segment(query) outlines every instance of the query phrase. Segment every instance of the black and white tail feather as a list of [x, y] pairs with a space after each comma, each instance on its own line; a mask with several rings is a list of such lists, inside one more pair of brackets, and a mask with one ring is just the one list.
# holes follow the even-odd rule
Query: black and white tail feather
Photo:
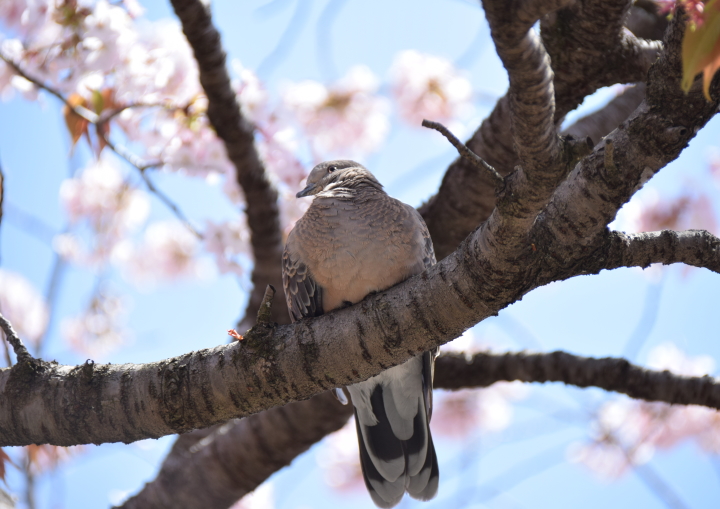
[[429, 426], [432, 404], [432, 372], [435, 353], [427, 352], [368, 380], [348, 387], [354, 406], [362, 470], [366, 486], [375, 504], [382, 508], [390, 508], [398, 504], [406, 491], [411, 497], [421, 500], [428, 500], [436, 496], [439, 479], [439, 469]]

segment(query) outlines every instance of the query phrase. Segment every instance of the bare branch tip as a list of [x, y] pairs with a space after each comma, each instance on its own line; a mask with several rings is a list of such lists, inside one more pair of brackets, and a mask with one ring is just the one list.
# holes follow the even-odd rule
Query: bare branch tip
[[495, 186], [501, 190], [504, 186], [504, 178], [490, 165], [459, 140], [450, 130], [440, 123], [424, 119], [421, 126], [438, 131], [455, 147], [460, 155], [475, 167], [488, 173]]
[[18, 362], [30, 361], [34, 360], [26, 348], [9, 321], [0, 313], [0, 327], [5, 334], [6, 339], [11, 345], [17, 357]]
[[260, 307], [257, 314], [257, 325], [270, 326], [273, 326], [272, 315], [272, 304], [276, 291], [273, 285], [268, 284], [265, 291]]

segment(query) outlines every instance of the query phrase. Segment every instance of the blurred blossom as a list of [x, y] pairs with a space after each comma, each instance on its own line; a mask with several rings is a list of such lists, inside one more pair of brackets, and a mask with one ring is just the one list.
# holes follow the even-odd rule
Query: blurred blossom
[[308, 200], [295, 199], [295, 193], [304, 187], [299, 185], [296, 189], [284, 188], [279, 189], [280, 200], [279, 201], [281, 224], [285, 235], [288, 235], [296, 223], [309, 207], [312, 202]]
[[241, 275], [245, 272], [238, 260], [238, 255], [249, 256], [249, 235], [248, 230], [244, 216], [233, 221], [229, 221], [222, 223], [207, 222], [203, 240], [205, 249], [214, 256], [220, 274], [233, 273], [237, 275]]
[[232, 505], [229, 509], [272, 509], [275, 507], [274, 500], [274, 490], [272, 482], [264, 482], [253, 491], [242, 498]]
[[674, 13], [677, 5], [681, 5], [685, 11], [691, 22], [697, 25], [701, 25], [704, 21], [702, 16], [706, 0], [656, 0], [662, 14]]
[[64, 339], [73, 350], [93, 358], [103, 357], [129, 340], [131, 334], [124, 326], [125, 318], [127, 314], [127, 297], [116, 295], [105, 290], [101, 290], [91, 300], [86, 310], [79, 316], [65, 319], [61, 325], [61, 332]]
[[[717, 147], [713, 147], [710, 157], [708, 169], [717, 187], [720, 188], [720, 151]], [[0, 91], [2, 91], [2, 78], [0, 73]]]
[[196, 277], [201, 275], [203, 267], [198, 259], [199, 239], [183, 224], [177, 221], [154, 222], [146, 228], [142, 244], [137, 246], [126, 243], [119, 247], [114, 254], [117, 262], [126, 268], [134, 282], [143, 286], [151, 286], [158, 282], [175, 280], [181, 278]]
[[[60, 187], [60, 200], [73, 224], [82, 220], [87, 221], [95, 236], [93, 249], [89, 259], [84, 261], [90, 263], [101, 263], [109, 257], [117, 244], [129, 234], [137, 230], [147, 217], [149, 210], [149, 201], [145, 192], [128, 186], [120, 170], [104, 158], [93, 162], [76, 177], [64, 181]], [[72, 255], [79, 255], [83, 250], [76, 241], [74, 246], [69, 237], [61, 237], [56, 241], [55, 248], [72, 260]]]
[[[670, 448], [685, 440], [693, 440], [702, 448], [709, 452], [720, 453], [720, 412], [709, 408], [693, 405], [671, 405], [659, 402], [648, 402], [626, 398], [620, 398], [603, 404], [591, 428], [591, 441], [574, 444], [568, 451], [569, 460], [583, 463], [602, 477], [611, 478], [619, 477], [632, 466], [649, 462], [657, 448]], [[707, 356], [689, 357], [672, 344], [665, 344], [654, 348], [649, 355], [649, 367], [659, 370], [668, 370], [685, 376], [704, 376], [714, 369], [714, 361]]]
[[355, 490], [363, 490], [365, 486], [359, 461], [358, 442], [354, 416], [343, 428], [327, 437], [317, 455], [317, 461], [324, 473], [325, 482], [331, 487], [342, 491]]
[[326, 159], [332, 155], [342, 154], [346, 156], [361, 155], [376, 150], [384, 140], [389, 129], [388, 112], [389, 106], [386, 99], [376, 95], [378, 84], [377, 79], [367, 67], [357, 66], [350, 69], [346, 75], [337, 82], [327, 87], [319, 82], [306, 81], [286, 86], [282, 97], [285, 108], [292, 114], [308, 137], [316, 159]]
[[21, 339], [26, 340], [36, 345], [45, 331], [48, 321], [48, 310], [44, 300], [33, 286], [20, 274], [0, 269], [0, 311], [11, 323]]
[[498, 382], [487, 388], [446, 392], [436, 392], [434, 396], [434, 404], [432, 426], [433, 431], [439, 435], [443, 435], [453, 438], [463, 438], [474, 431], [487, 432], [497, 432], [506, 429], [512, 421], [513, 411], [511, 402], [527, 397], [528, 387], [520, 382]]
[[33, 444], [25, 447], [26, 454], [32, 471], [37, 474], [53, 470], [61, 463], [71, 458], [75, 455], [82, 452], [86, 448], [83, 446], [78, 446], [64, 447], [45, 444], [41, 445], [35, 445]]
[[672, 198], [661, 197], [655, 189], [649, 189], [639, 197], [635, 197], [623, 207], [618, 217], [618, 228], [631, 233], [655, 231], [669, 229], [678, 231], [688, 229], [705, 229], [714, 233], [718, 230], [714, 212], [710, 199], [703, 193], [686, 191], [678, 197]]
[[69, 233], [55, 235], [53, 239], [53, 248], [57, 254], [67, 261], [77, 264], [84, 264], [88, 258], [82, 243], [78, 237]]
[[420, 127], [423, 119], [446, 123], [467, 112], [471, 109], [472, 88], [469, 80], [458, 72], [448, 60], [420, 53], [412, 49], [398, 54], [390, 70], [394, 97], [397, 103], [400, 117], [413, 126]]
[[257, 123], [266, 123], [268, 110], [267, 106], [269, 99], [269, 94], [253, 71], [244, 67], [237, 59], [234, 59], [231, 64], [239, 79], [232, 81], [237, 94], [238, 100], [244, 113], [250, 121]]

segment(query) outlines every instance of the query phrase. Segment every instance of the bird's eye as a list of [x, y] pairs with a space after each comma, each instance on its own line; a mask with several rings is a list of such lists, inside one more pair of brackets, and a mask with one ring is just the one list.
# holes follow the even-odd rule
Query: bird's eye
[[329, 166], [327, 169], [328, 173], [330, 173], [336, 171], [338, 169], [337, 166], [332, 165], [334, 166]]

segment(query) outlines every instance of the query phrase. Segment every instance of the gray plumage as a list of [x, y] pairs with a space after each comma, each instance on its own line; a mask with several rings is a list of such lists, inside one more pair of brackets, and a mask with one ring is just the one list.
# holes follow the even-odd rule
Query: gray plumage
[[[307, 187], [296, 196], [315, 196], [310, 207], [289, 234], [283, 256], [283, 282], [288, 308], [293, 321], [322, 314], [360, 301], [370, 293], [384, 290], [433, 265], [435, 260], [431, 239], [423, 219], [415, 209], [387, 195], [373, 175], [361, 165], [352, 161], [340, 160], [322, 163], [313, 169], [307, 179]], [[366, 485], [375, 504], [384, 508], [394, 507], [407, 491], [413, 498], [428, 500], [435, 496], [438, 486], [438, 466], [429, 426], [432, 407], [432, 381], [435, 352], [426, 352], [363, 382], [347, 387], [354, 405], [361, 464]]]

